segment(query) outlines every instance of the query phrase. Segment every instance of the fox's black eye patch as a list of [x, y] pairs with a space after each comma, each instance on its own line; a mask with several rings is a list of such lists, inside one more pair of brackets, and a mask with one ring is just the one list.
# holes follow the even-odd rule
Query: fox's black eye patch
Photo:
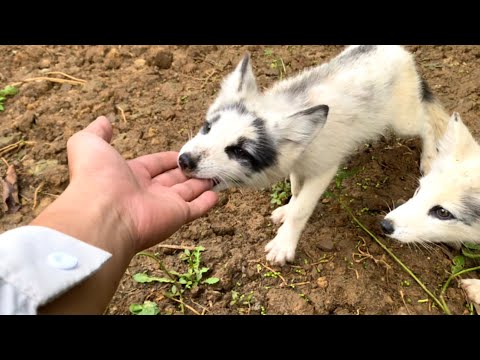
[[275, 164], [277, 160], [277, 153], [275, 145], [273, 141], [267, 133], [264, 120], [260, 118], [256, 118], [251, 124], [257, 135], [256, 139], [248, 139], [244, 137], [240, 137], [235, 144], [226, 147], [225, 151], [230, 159], [234, 159], [243, 165], [255, 172], [259, 172]]
[[228, 146], [224, 149], [226, 153], [230, 159], [234, 159], [238, 161], [244, 165], [252, 168], [253, 169], [255, 165], [255, 160], [253, 156], [246, 150], [246, 146], [247, 147], [251, 141], [243, 137], [240, 137], [237, 144]]

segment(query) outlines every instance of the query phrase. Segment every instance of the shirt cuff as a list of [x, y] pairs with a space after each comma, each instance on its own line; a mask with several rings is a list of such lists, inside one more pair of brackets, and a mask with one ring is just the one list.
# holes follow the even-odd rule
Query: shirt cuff
[[38, 307], [53, 300], [97, 271], [112, 255], [105, 251], [63, 233], [49, 228], [38, 226], [24, 226], [6, 232], [0, 235], [0, 314], [15, 314], [26, 313], [35, 314]]

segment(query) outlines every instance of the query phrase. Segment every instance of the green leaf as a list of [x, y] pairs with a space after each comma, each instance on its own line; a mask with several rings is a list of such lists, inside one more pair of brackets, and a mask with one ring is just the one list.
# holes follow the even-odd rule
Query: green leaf
[[144, 307], [140, 304], [131, 304], [129, 308], [130, 312], [134, 314], [136, 314], [140, 312], [143, 308]]
[[203, 274], [204, 273], [210, 270], [208, 267], [204, 267], [200, 269], [199, 272]]
[[480, 244], [468, 243], [464, 243], [463, 246], [471, 250], [480, 250]]
[[173, 295], [177, 294], [178, 290], [176, 286], [177, 285], [172, 285], [171, 292]]
[[477, 253], [472, 252], [464, 248], [462, 248], [462, 254], [466, 257], [473, 259], [480, 259], [480, 253], [477, 252]]
[[0, 111], [4, 111], [4, 107], [1, 103], [0, 106]]
[[15, 95], [18, 91], [19, 90], [15, 87], [7, 85], [3, 90], [0, 90], [0, 96], [11, 96]]
[[215, 277], [211, 277], [203, 281], [203, 283], [211, 285], [219, 282], [220, 280], [220, 279]]
[[158, 305], [154, 302], [149, 301], [145, 301], [143, 305], [139, 304], [134, 304], [130, 305], [129, 309], [132, 314], [139, 315], [155, 315], [159, 314], [159, 312]]
[[6, 98], [2, 96], [0, 96], [0, 102], [4, 101]]
[[162, 278], [156, 277], [151, 277], [145, 273], [138, 273], [134, 275], [133, 274], [133, 278], [136, 282], [143, 283], [157, 282], [164, 283], [171, 283], [174, 282], [170, 279], [163, 277]]
[[182, 277], [177, 281], [181, 284], [186, 284], [187, 282], [187, 280], [183, 277]]
[[465, 264], [465, 260], [464, 256], [460, 255], [459, 255], [455, 257], [454, 256], [453, 263], [454, 264], [451, 268], [452, 274], [455, 274], [459, 272], [463, 269]]

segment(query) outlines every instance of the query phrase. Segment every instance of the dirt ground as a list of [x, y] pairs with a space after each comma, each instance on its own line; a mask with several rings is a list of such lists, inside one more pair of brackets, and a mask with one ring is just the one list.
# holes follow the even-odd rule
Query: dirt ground
[[[231, 71], [246, 50], [250, 51], [260, 87], [266, 88], [286, 72], [287, 76], [307, 67], [326, 61], [340, 52], [343, 46], [1, 46], [0, 51], [0, 87], [29, 78], [52, 75], [47, 72], [58, 71], [87, 81], [82, 85], [44, 81], [23, 83], [18, 94], [5, 102], [5, 112], [0, 112], [0, 149], [22, 139], [29, 142], [2, 155], [6, 161], [16, 165], [22, 206], [17, 213], [0, 212], [0, 227], [2, 231], [26, 224], [61, 193], [68, 183], [67, 161], [65, 148], [67, 139], [99, 115], [107, 115], [114, 123], [113, 145], [126, 158], [166, 150], [178, 150], [187, 139], [190, 131], [196, 134], [204, 120], [204, 115], [218, 88], [222, 77]], [[231, 189], [221, 194], [221, 202], [206, 216], [184, 227], [163, 244], [204, 247], [201, 264], [210, 268], [209, 275], [221, 279], [215, 285], [203, 285], [185, 293], [185, 302], [199, 313], [218, 314], [442, 314], [426, 294], [392, 258], [360, 229], [334, 199], [322, 198], [301, 237], [294, 264], [282, 268], [266, 264], [264, 247], [277, 231], [269, 218], [272, 208], [269, 188], [261, 191]], [[445, 247], [429, 249], [405, 246], [382, 237], [378, 224], [389, 207], [408, 199], [416, 188], [420, 147], [418, 139], [398, 139], [393, 136], [361, 147], [344, 165], [349, 170], [357, 170], [356, 174], [345, 179], [340, 190], [332, 183], [329, 189], [349, 196], [351, 208], [363, 224], [375, 234], [437, 295], [448, 276], [456, 251]], [[480, 139], [480, 108], [478, 86], [480, 79], [480, 46], [407, 46], [415, 53], [421, 72], [449, 112], [458, 111], [475, 136]], [[135, 257], [106, 313], [111, 314], [129, 314], [129, 305], [149, 300], [157, 303], [161, 314], [180, 314], [178, 304], [164, 296], [168, 284], [141, 284], [132, 280], [132, 275], [139, 272], [163, 276], [157, 264], [149, 258]], [[467, 300], [454, 280], [446, 294], [447, 303], [454, 314], [469, 314]], [[167, 269], [185, 271], [185, 265], [179, 258], [181, 250], [155, 248]], [[0, 160], [0, 174], [5, 175], [7, 165]], [[34, 210], [35, 188], [44, 183], [38, 193]]]

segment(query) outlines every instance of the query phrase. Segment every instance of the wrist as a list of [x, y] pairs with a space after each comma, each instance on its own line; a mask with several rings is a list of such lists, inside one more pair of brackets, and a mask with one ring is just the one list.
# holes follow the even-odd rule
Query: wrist
[[111, 196], [101, 194], [93, 198], [90, 191], [77, 186], [69, 185], [62, 195], [57, 199], [31, 222], [31, 225], [45, 226], [59, 231], [111, 253], [116, 261], [127, 264], [135, 254], [134, 240], [131, 231], [131, 226], [114, 204]]

